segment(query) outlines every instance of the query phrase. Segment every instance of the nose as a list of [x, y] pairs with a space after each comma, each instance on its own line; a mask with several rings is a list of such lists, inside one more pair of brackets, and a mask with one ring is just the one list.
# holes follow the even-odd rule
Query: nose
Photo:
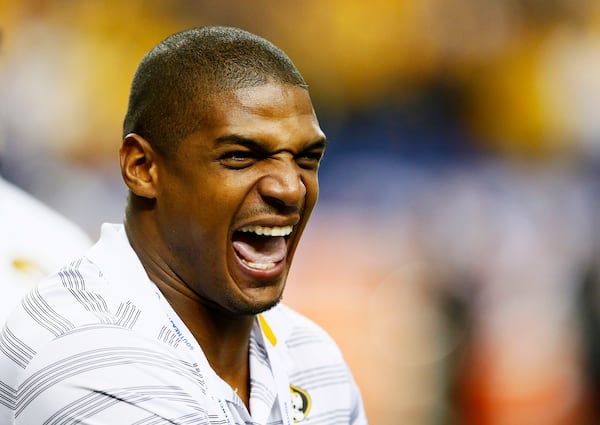
[[303, 205], [306, 193], [306, 187], [299, 172], [298, 167], [293, 158], [287, 157], [273, 158], [268, 165], [268, 171], [261, 179], [259, 183], [259, 190], [262, 197], [268, 204], [279, 209], [292, 209], [299, 210]]

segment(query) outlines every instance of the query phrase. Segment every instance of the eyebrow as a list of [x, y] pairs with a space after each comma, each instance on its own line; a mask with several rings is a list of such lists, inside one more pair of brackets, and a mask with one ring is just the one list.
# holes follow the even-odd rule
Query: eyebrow
[[[240, 145], [246, 147], [250, 149], [261, 151], [265, 151], [265, 147], [254, 139], [249, 138], [236, 134], [230, 134], [228, 135], [222, 136], [215, 139], [215, 145]], [[305, 148], [301, 149], [304, 151], [316, 149], [325, 149], [328, 144], [328, 142], [325, 136], [307, 144]]]

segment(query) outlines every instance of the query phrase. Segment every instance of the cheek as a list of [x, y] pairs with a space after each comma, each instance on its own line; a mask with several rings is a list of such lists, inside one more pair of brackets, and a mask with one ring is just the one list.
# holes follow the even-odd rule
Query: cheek
[[306, 190], [307, 203], [311, 203], [312, 204], [316, 203], [317, 199], [319, 195], [319, 189], [318, 176], [315, 174], [311, 174], [302, 177]]

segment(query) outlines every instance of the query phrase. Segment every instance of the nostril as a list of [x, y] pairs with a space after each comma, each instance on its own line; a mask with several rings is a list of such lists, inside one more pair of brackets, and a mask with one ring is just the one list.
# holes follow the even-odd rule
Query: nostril
[[294, 202], [292, 203], [284, 200], [279, 197], [267, 196], [263, 196], [264, 201], [274, 208], [276, 208], [278, 212], [285, 214], [289, 214], [297, 212], [299, 209], [301, 202]]
[[290, 208], [296, 210], [302, 206], [306, 192], [306, 188], [301, 178], [295, 173], [281, 173], [281, 174], [266, 176], [260, 182], [259, 188], [261, 195], [265, 201], [274, 207], [283, 210]]

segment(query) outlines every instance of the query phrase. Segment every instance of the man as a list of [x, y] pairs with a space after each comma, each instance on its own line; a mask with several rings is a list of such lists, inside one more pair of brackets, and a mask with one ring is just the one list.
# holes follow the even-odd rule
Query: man
[[83, 231], [56, 212], [21, 189], [0, 177], [0, 292], [0, 327], [8, 313], [19, 301], [24, 294], [49, 273], [54, 272], [67, 261], [91, 245], [91, 241]]
[[180, 32], [164, 40], [144, 57], [133, 79], [120, 156], [122, 176], [130, 191], [124, 225], [103, 225], [101, 238], [89, 252], [30, 293], [8, 320], [0, 338], [0, 422], [8, 424], [63, 423], [116, 424], [287, 424], [304, 421], [325, 424], [366, 424], [366, 419], [358, 389], [336, 345], [318, 326], [279, 303], [295, 249], [318, 196], [317, 173], [326, 142], [313, 110], [306, 84], [287, 56], [268, 41], [235, 28], [207, 27]]

